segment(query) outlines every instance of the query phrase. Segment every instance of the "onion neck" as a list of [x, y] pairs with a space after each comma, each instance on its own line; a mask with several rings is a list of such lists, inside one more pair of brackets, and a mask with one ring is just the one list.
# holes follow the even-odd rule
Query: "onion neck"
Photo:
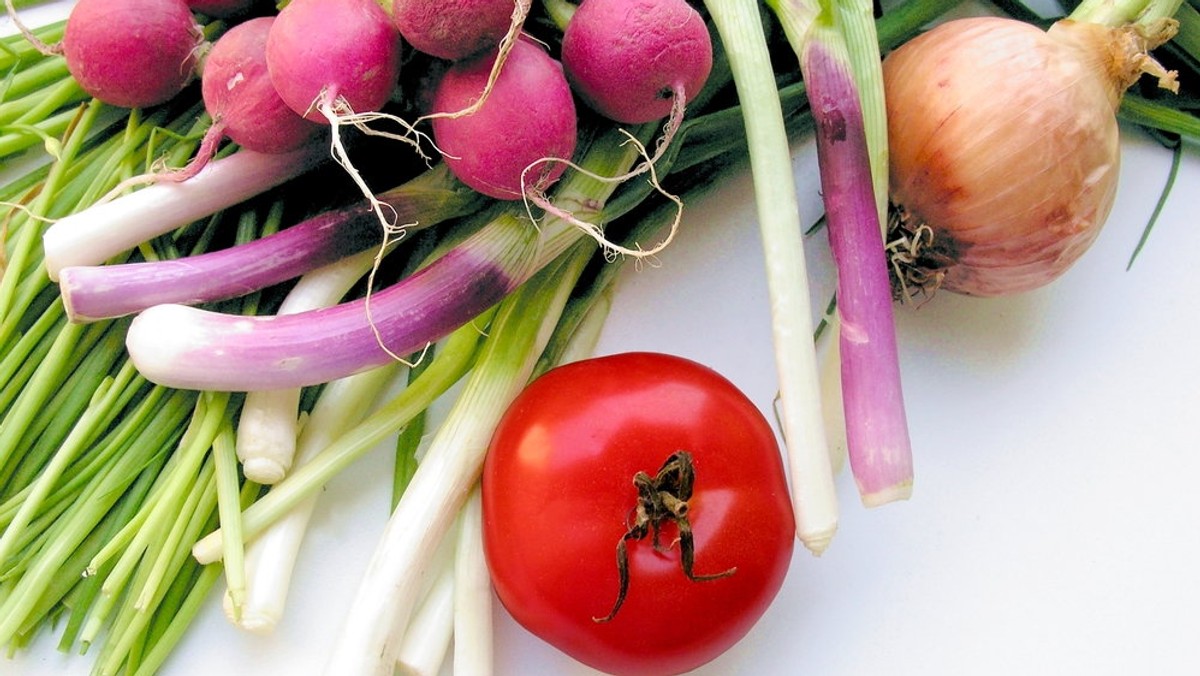
[[1149, 52], [1171, 39], [1178, 29], [1178, 22], [1170, 18], [1159, 19], [1145, 23], [1129, 23], [1115, 27], [1078, 19], [1069, 18], [1058, 21], [1049, 28], [1048, 35], [1059, 42], [1080, 51], [1084, 57], [1083, 62], [1094, 64], [1109, 87], [1109, 98], [1115, 111], [1124, 92], [1144, 74], [1156, 77], [1160, 87], [1175, 92], [1179, 91], [1175, 71], [1166, 70]]

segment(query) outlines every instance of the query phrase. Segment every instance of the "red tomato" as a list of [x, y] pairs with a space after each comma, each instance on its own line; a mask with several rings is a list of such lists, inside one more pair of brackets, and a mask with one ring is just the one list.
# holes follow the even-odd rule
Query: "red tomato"
[[[748, 633], [777, 594], [791, 560], [795, 532], [782, 461], [772, 429], [756, 407], [733, 384], [709, 368], [679, 357], [653, 353], [628, 353], [571, 363], [552, 370], [530, 384], [511, 405], [494, 433], [483, 471], [484, 546], [496, 593], [513, 618], [530, 631], [586, 665], [615, 674], [672, 674], [694, 669], [721, 654]], [[662, 524], [660, 550], [654, 549], [652, 528], [644, 539], [627, 540], [628, 588], [623, 604], [609, 622], [595, 620], [609, 615], [619, 595], [618, 544], [636, 521], [639, 494], [633, 478], [640, 471], [652, 479], [677, 450], [689, 452], [695, 476], [686, 514], [694, 540], [693, 573], [699, 576], [733, 573], [712, 579], [691, 581], [683, 572], [681, 530], [672, 518]]]

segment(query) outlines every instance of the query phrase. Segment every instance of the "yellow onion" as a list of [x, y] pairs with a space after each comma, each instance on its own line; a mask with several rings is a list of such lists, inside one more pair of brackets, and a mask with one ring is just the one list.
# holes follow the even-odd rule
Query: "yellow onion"
[[1116, 193], [1120, 154], [1116, 113], [1123, 92], [1146, 71], [1159, 76], [1160, 84], [1171, 89], [1174, 79], [1146, 53], [1172, 35], [1176, 24], [1164, 20], [1154, 31], [1130, 26], [1119, 28], [1063, 19], [1045, 31], [1031, 24], [1000, 17], [973, 17], [943, 23], [889, 53], [883, 65], [888, 120], [891, 198], [898, 217], [893, 220], [900, 233], [897, 259], [909, 263], [909, 279], [964, 294], [992, 296], [1016, 293], [1039, 287], [1060, 276], [1088, 249], [1108, 216]]

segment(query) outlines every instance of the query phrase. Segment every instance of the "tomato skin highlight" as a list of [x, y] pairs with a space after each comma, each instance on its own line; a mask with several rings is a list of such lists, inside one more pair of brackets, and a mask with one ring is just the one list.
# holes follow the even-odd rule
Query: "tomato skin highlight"
[[[513, 403], [497, 427], [486, 458], [482, 478], [485, 552], [498, 598], [519, 624], [582, 663], [612, 674], [676, 674], [711, 661], [746, 635], [775, 597], [791, 562], [795, 531], [782, 460], [772, 428], [755, 406], [729, 381], [711, 369], [681, 357], [645, 352], [606, 356], [559, 366], [532, 382]], [[610, 622], [595, 622], [612, 610], [619, 588], [616, 548], [629, 525], [638, 500], [632, 477], [640, 471], [653, 475], [677, 449], [691, 452], [696, 479], [688, 513], [694, 539], [694, 574], [711, 575], [736, 567], [736, 573], [716, 580], [689, 581], [682, 571], [676, 528], [669, 524], [661, 530], [663, 551], [655, 551], [651, 537], [628, 542], [629, 588], [624, 604]]]

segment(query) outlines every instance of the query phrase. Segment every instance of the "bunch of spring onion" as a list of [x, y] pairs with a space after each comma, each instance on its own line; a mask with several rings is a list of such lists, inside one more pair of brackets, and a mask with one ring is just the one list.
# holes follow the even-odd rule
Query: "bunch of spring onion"
[[[100, 673], [153, 671], [167, 655], [220, 571], [203, 569], [188, 558], [187, 543], [215, 521], [216, 482], [233, 468], [209, 452], [214, 435], [227, 423], [234, 403], [228, 395], [201, 395], [154, 386], [138, 375], [121, 349], [125, 323], [82, 325], [68, 322], [55, 286], [45, 277], [38, 244], [46, 222], [95, 201], [123, 177], [141, 171], [152, 141], [156, 152], [177, 160], [193, 151], [196, 139], [196, 105], [170, 107], [129, 117], [125, 123], [102, 133], [105, 107], [92, 101], [76, 108], [55, 162], [9, 178], [2, 190], [6, 211], [5, 265], [1, 286], [4, 386], [0, 411], [0, 496], [3, 513], [0, 535], [0, 562], [5, 574], [0, 643], [21, 647], [61, 620], [63, 650], [92, 650]], [[248, 241], [271, 229], [270, 209], [261, 204], [243, 214], [198, 224], [143, 249], [145, 254], [174, 256], [231, 236]]]
[[[406, 646], [424, 644], [407, 638], [424, 625], [426, 602], [433, 604], [441, 584], [425, 579], [430, 589], [423, 589], [422, 573], [438, 559], [438, 552], [477, 470], [482, 437], [485, 441], [490, 418], [485, 409], [495, 415], [528, 375], [528, 366], [512, 371], [521, 362], [510, 355], [495, 366], [508, 375], [488, 375], [489, 367], [477, 366], [462, 395], [443, 430], [426, 452], [408, 491], [402, 496], [384, 539], [349, 616], [352, 625], [343, 633], [333, 663], [342, 666], [361, 663], [365, 670], [380, 656], [401, 658]], [[310, 510], [313, 491], [354, 456], [371, 447], [389, 432], [380, 429], [388, 418], [401, 425], [417, 412], [397, 399], [397, 406], [388, 405], [387, 416], [377, 416], [327, 449], [312, 463], [302, 465], [245, 513], [241, 524], [244, 534], [251, 536], [280, 519], [285, 510], [297, 505], [303, 510]], [[226, 533], [212, 534], [197, 544], [196, 555], [202, 560], [215, 560], [220, 554]], [[585, 164], [600, 162], [615, 144], [594, 142], [599, 154], [586, 153]], [[619, 171], [637, 158], [627, 148], [616, 157], [624, 164], [606, 168], [608, 172]], [[543, 239], [547, 232], [562, 237], [561, 225], [543, 221]], [[742, 123], [723, 110], [721, 130]], [[422, 383], [434, 376], [426, 371], [413, 382]], [[590, 193], [589, 204], [601, 199], [604, 193]], [[562, 193], [576, 189], [569, 177]], [[489, 328], [489, 341], [504, 336]], [[552, 262], [535, 279], [557, 268]], [[444, 354], [433, 362], [432, 371], [446, 358]], [[592, 181], [585, 176], [574, 178], [586, 185]], [[484, 228], [499, 230], [497, 221]], [[573, 201], [584, 203], [583, 194]], [[296, 524], [278, 521], [289, 528]]]
[[[523, 210], [496, 203], [484, 208], [437, 169], [417, 174], [380, 200], [394, 207], [410, 206], [423, 227], [447, 221], [384, 251], [371, 250], [371, 205], [344, 207], [305, 220], [276, 234], [256, 228], [260, 215], [273, 224], [279, 213], [261, 203], [188, 225], [290, 177], [311, 165], [265, 158], [242, 148], [175, 185], [154, 185], [133, 193], [154, 213], [209, 195], [224, 200], [178, 211], [139, 238], [187, 226], [168, 239], [140, 247], [136, 266], [99, 265], [141, 242], [127, 240], [89, 260], [58, 266], [61, 279], [141, 279], [125, 288], [167, 293], [170, 303], [206, 303], [206, 311], [174, 305], [152, 295], [125, 307], [84, 310], [80, 299], [112, 303], [87, 282], [62, 287], [73, 299], [66, 304], [38, 273], [43, 263], [30, 245], [47, 228], [38, 215], [55, 219], [99, 199], [115, 180], [144, 171], [145, 164], [99, 150], [94, 162], [85, 158], [84, 134], [68, 136], [59, 160], [42, 175], [13, 182], [5, 201], [35, 200], [18, 211], [6, 244], [6, 369], [24, 374], [13, 381], [2, 424], [19, 431], [32, 423], [41, 435], [28, 435], [8, 453], [11, 521], [0, 547], [14, 552], [4, 615], [17, 630], [3, 640], [18, 645], [60, 612], [72, 612], [63, 644], [89, 643], [114, 626], [100, 651], [100, 670], [154, 671], [220, 573], [215, 564], [202, 567], [190, 561], [223, 562], [230, 616], [245, 627], [266, 630], [277, 620], [295, 548], [318, 488], [364, 452], [403, 429], [402, 458], [421, 457], [411, 477], [400, 478], [392, 525], [378, 553], [379, 569], [364, 584], [349, 621], [380, 619], [382, 601], [388, 619], [364, 628], [351, 624], [337, 647], [349, 660], [385, 653], [414, 662], [441, 657], [415, 656], [410, 650], [443, 646], [445, 653], [447, 575], [422, 575], [426, 563], [445, 571], [455, 559], [455, 589], [482, 583], [468, 494], [486, 423], [534, 371], [560, 359], [541, 348], [552, 326], [566, 336], [592, 296], [569, 298], [596, 246], [564, 219], [547, 218], [537, 233], [528, 228]], [[759, 103], [780, 101], [778, 125], [773, 116], [756, 117], [747, 127], [756, 182], [771, 182], [761, 176], [763, 133], [783, 131], [777, 151], [799, 130], [818, 129], [818, 144], [831, 143], [829, 120], [848, 114], [837, 106], [810, 110], [803, 102], [845, 74], [823, 71], [821, 51], [839, 43], [826, 21], [841, 30], [865, 15], [826, 9], [772, 7], [785, 20], [790, 10], [808, 17], [797, 25], [786, 21], [806, 83], [795, 83], [796, 72], [763, 81], [761, 17], [732, 1], [710, 9], [729, 50], [741, 108], [698, 103], [660, 159], [665, 185], [685, 194], [712, 177], [700, 170], [711, 160], [720, 166], [746, 152], [737, 131]], [[196, 316], [219, 332], [230, 326], [294, 340], [300, 355], [329, 352], [329, 336], [309, 338], [287, 317], [337, 317], [338, 310], [313, 310], [347, 297], [358, 298], [349, 316], [374, 315], [354, 331], [354, 361], [326, 362], [300, 375], [278, 352], [228, 350], [201, 369], [175, 373], [188, 365], [161, 359], [139, 365], [170, 384], [209, 390], [204, 395], [148, 384], [118, 350], [127, 320], [109, 318], [152, 307], [137, 319], [143, 336], [155, 336], [154, 321], [167, 321], [172, 335]], [[616, 233], [624, 218], [646, 217], [636, 206], [654, 204], [651, 187], [637, 182], [616, 189], [568, 172], [552, 196], [561, 202], [589, 205]], [[595, 138], [586, 135], [580, 164], [608, 175], [621, 175], [642, 160], [603, 125]], [[912, 1], [885, 15], [877, 38], [892, 47], [950, 4]], [[185, 242], [203, 268], [245, 283], [203, 290], [203, 295], [172, 296], [199, 285], [180, 265], [156, 265], [185, 253], [161, 250], [168, 242]], [[259, 498], [258, 480], [247, 480], [249, 461], [240, 476], [233, 459], [269, 433], [286, 447], [260, 464], [262, 482], [279, 482]], [[411, 442], [423, 413], [464, 377], [462, 391], [429, 446]], [[763, 219], [772, 243], [767, 254], [796, 256], [800, 228], [780, 213]], [[69, 484], [74, 491], [90, 489], [92, 476], [127, 484], [103, 484], [112, 506], [61, 500], [51, 486]], [[384, 252], [399, 283], [366, 296], [363, 280]], [[245, 213], [240, 244], [217, 252], [215, 228], [235, 212]], [[458, 637], [486, 635], [487, 608], [452, 614]], [[877, 212], [880, 184], [855, 179], [858, 214]], [[92, 544], [78, 554], [35, 538], [36, 528], [70, 543], [64, 532]], [[166, 441], [136, 444], [150, 456], [123, 453], [134, 434], [160, 432]], [[198, 126], [184, 125], [177, 164], [196, 147]], [[454, 644], [486, 648], [455, 660], [487, 661], [487, 638]], [[286, 236], [291, 227], [326, 235], [325, 245]], [[792, 327], [790, 350], [811, 342], [810, 327]], [[283, 435], [247, 429], [259, 421], [284, 420]], [[196, 186], [246, 187], [254, 176], [270, 177], [238, 194]], [[61, 345], [95, 346], [81, 362]], [[798, 500], [832, 494], [798, 486]], [[145, 137], [124, 133], [128, 147], [144, 149]], [[654, 124], [635, 128], [644, 143], [655, 137]], [[794, 417], [784, 424], [791, 444], [799, 444]], [[815, 528], [810, 545], [819, 549], [829, 529]], [[140, 112], [129, 113], [127, 128], [143, 130]], [[827, 457], [824, 439], [813, 440], [814, 457]], [[221, 395], [223, 389], [256, 389], [252, 396]], [[68, 309], [90, 323], [65, 323]], [[789, 410], [805, 409], [789, 389]], [[422, 331], [399, 334], [406, 319]], [[41, 410], [75, 412], [65, 416], [38, 416]], [[398, 395], [380, 400], [380, 391], [400, 387]], [[475, 282], [499, 282], [474, 295]], [[768, 195], [759, 205], [778, 210], [778, 203]], [[101, 134], [97, 149], [119, 137]], [[870, 243], [848, 248], [869, 254]], [[649, 239], [644, 231], [626, 243]]]
[[[219, 521], [225, 532], [237, 535], [242, 505], [258, 496], [259, 486], [236, 472], [236, 431], [246, 410], [243, 397], [212, 392], [200, 394], [147, 383], [119, 350], [126, 320], [84, 321], [75, 303], [66, 303], [44, 274], [49, 265], [37, 244], [49, 230], [60, 231], [68, 216], [103, 198], [116, 182], [145, 170], [165, 148], [175, 151], [168, 164], [177, 165], [195, 149], [205, 122], [195, 106], [129, 112], [119, 135], [98, 127], [97, 119], [113, 111], [90, 100], [53, 164], [6, 184], [6, 202], [25, 205], [11, 209], [6, 241], [5, 305], [6, 339], [15, 342], [5, 362], [12, 371], [3, 422], [11, 445], [7, 458], [10, 519], [3, 535], [7, 576], [4, 643], [22, 646], [65, 611], [70, 619], [62, 638], [63, 648], [96, 651], [98, 673], [155, 671], [221, 572], [216, 565], [197, 569], [187, 554], [188, 544]], [[171, 260], [249, 249], [260, 252], [281, 242], [273, 227], [255, 227], [264, 208], [269, 223], [277, 227], [282, 209], [255, 203], [199, 220], [202, 213], [164, 209], [190, 201], [198, 184], [215, 177], [234, 187], [249, 183], [261, 158], [240, 149], [214, 161], [187, 183], [151, 186], [135, 193], [171, 195], [150, 211], [168, 216], [170, 234], [128, 252], [129, 243], [99, 253], [112, 270], [146, 270]], [[424, 384], [439, 381], [443, 390], [473, 363], [473, 349], [458, 350], [452, 336], [390, 406], [406, 406], [417, 417], [441, 391]], [[445, 173], [433, 169], [393, 193], [422, 197], [421, 220], [434, 223], [437, 204], [453, 203], [457, 213], [476, 205], [475, 196], [445, 189]], [[242, 581], [243, 537], [225, 538], [221, 551], [233, 616], [246, 620], [253, 590]], [[225, 301], [249, 289], [215, 291], [208, 306], [239, 316], [285, 308], [282, 289]], [[321, 448], [322, 418], [346, 427], [350, 414], [314, 405], [300, 445]], [[291, 292], [322, 283], [306, 283], [322, 276], [344, 286], [356, 273], [330, 271], [335, 266], [366, 270], [361, 254], [314, 271]], [[725, 128], [709, 135], [695, 152], [703, 157], [737, 154], [736, 137]], [[324, 255], [363, 249], [361, 209], [341, 209], [351, 234]], [[391, 360], [388, 368], [371, 372], [360, 399], [334, 396], [328, 402], [369, 400], [395, 368]], [[488, 219], [474, 217], [439, 240], [444, 253]], [[238, 221], [238, 242], [223, 245], [222, 224]], [[639, 187], [622, 197], [625, 211], [641, 201], [649, 190]], [[406, 418], [370, 418], [389, 435]], [[478, 342], [481, 324], [470, 324], [453, 335]], [[528, 241], [532, 231], [510, 226], [495, 229]], [[198, 207], [216, 212], [239, 199]], [[277, 171], [269, 182], [253, 183], [261, 190], [281, 180]], [[628, 160], [638, 157], [625, 148], [618, 155]], [[531, 293], [535, 303], [544, 303], [543, 294]], [[570, 289], [569, 279], [553, 283]]]

